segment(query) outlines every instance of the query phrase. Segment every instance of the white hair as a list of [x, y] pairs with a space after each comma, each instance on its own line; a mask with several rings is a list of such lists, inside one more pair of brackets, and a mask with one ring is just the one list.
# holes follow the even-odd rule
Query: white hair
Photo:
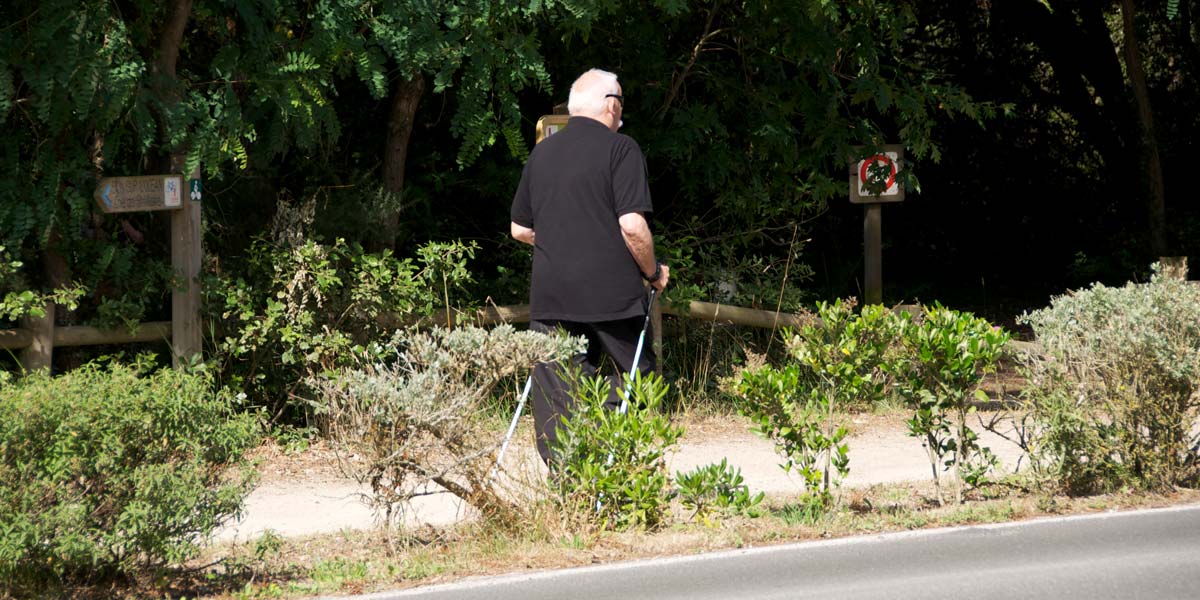
[[568, 111], [569, 115], [596, 116], [603, 114], [606, 94], [617, 94], [619, 89], [616, 74], [593, 68], [583, 74], [572, 84], [568, 101]]

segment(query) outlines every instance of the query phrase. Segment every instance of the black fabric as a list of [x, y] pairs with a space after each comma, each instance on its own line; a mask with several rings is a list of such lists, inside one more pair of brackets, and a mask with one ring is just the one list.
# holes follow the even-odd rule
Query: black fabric
[[[576, 371], [587, 377], [595, 376], [606, 353], [611, 356], [622, 374], [630, 371], [639, 338], [643, 341], [642, 352], [638, 361], [638, 371], [645, 376], [656, 369], [656, 357], [652, 348], [653, 333], [644, 316], [645, 310], [643, 302], [643, 316], [614, 321], [589, 323], [564, 321], [531, 321], [531, 330], [549, 333], [561, 329], [574, 336], [585, 336], [588, 343], [587, 351], [574, 356], [565, 363], [540, 363], [534, 367], [530, 398], [535, 426], [535, 437], [539, 454], [548, 465], [553, 457], [550, 449], [556, 439], [556, 430], [562, 419], [569, 417], [576, 402], [567, 380]], [[621, 399], [618, 390], [623, 394], [623, 379], [620, 374], [609, 375], [610, 393], [605, 405], [614, 411], [620, 407]], [[644, 323], [647, 327], [643, 338], [642, 333]]]
[[641, 302], [644, 292], [640, 270], [624, 242], [618, 222], [620, 215], [653, 211], [647, 180], [645, 159], [637, 143], [626, 135], [611, 132], [601, 122], [585, 117], [572, 117], [565, 128], [536, 145], [526, 164], [511, 209], [511, 221], [536, 231], [530, 294], [531, 319], [583, 322], [613, 321], [642, 314]]

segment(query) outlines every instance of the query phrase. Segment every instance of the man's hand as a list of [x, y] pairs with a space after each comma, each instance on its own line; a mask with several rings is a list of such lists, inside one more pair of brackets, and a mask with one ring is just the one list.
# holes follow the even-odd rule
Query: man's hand
[[660, 277], [655, 281], [650, 283], [652, 287], [659, 292], [661, 292], [667, 287], [670, 276], [670, 267], [662, 263]]

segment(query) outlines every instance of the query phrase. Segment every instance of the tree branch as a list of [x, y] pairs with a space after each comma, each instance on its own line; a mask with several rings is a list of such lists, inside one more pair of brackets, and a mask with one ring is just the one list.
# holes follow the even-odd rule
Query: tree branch
[[662, 105], [655, 115], [659, 120], [663, 119], [678, 95], [684, 82], [697, 61], [706, 44], [713, 38], [727, 30], [723, 29], [712, 30], [712, 26], [720, 3], [718, 1], [709, 11], [706, 22], [704, 32], [693, 48], [688, 61], [681, 72], [673, 75], [670, 90]]

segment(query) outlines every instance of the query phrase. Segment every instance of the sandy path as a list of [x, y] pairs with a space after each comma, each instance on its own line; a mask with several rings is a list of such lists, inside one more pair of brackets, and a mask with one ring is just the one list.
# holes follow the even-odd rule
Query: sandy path
[[[216, 532], [216, 541], [243, 541], [257, 537], [268, 529], [287, 537], [374, 527], [376, 519], [358, 495], [364, 490], [339, 474], [329, 451], [310, 451], [301, 456], [265, 455], [261, 484], [247, 499], [243, 517]], [[730, 417], [720, 420], [711, 419], [689, 424], [678, 448], [668, 459], [670, 471], [684, 471], [726, 458], [732, 466], [738, 467], [751, 490], [790, 495], [800, 490], [799, 479], [784, 472], [771, 443], [746, 431], [744, 419]], [[844, 485], [848, 487], [863, 487], [876, 484], [930, 479], [930, 464], [919, 441], [906, 435], [901, 417], [866, 417], [856, 419], [850, 441], [850, 474]], [[459, 500], [443, 493], [417, 498], [405, 521], [408, 526], [450, 524], [466, 516]], [[521, 428], [504, 463], [532, 472], [542, 468], [534, 453], [529, 428]], [[1014, 469], [1022, 452], [1013, 444], [989, 432], [980, 432], [980, 444], [991, 448], [1008, 471]]]

